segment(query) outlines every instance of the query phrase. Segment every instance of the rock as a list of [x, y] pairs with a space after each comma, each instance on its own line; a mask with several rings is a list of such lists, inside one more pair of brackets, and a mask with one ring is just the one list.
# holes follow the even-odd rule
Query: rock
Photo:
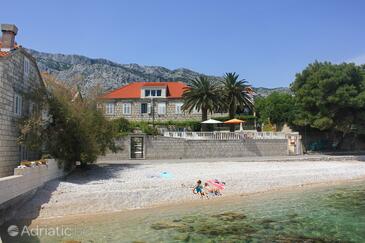
[[[92, 92], [96, 89], [101, 89], [101, 91], [106, 91], [114, 89], [126, 84], [137, 81], [148, 81], [152, 82], [161, 81], [179, 81], [187, 83], [193, 79], [203, 74], [184, 68], [172, 70], [159, 66], [147, 66], [136, 64], [120, 64], [104, 59], [94, 59], [79, 55], [50, 54], [50, 53], [39, 52], [31, 49], [26, 50], [35, 57], [40, 70], [43, 72], [47, 72], [53, 75], [58, 79], [72, 86], [79, 85], [83, 94], [86, 95]], [[278, 88], [272, 89], [259, 87], [254, 89], [259, 95], [266, 96], [275, 91], [282, 92], [290, 92], [289, 88]], [[217, 80], [221, 80], [221, 77], [209, 76], [210, 79]]]

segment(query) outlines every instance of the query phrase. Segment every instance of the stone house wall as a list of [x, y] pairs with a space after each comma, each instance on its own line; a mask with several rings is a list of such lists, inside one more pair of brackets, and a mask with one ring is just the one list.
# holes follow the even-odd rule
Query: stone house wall
[[[98, 108], [103, 110], [103, 112], [107, 118], [111, 119], [115, 119], [123, 117], [129, 120], [140, 121], [152, 121], [152, 113], [141, 113], [141, 103], [147, 103], [151, 104], [151, 99], [121, 99], [119, 100], [111, 100], [98, 103]], [[185, 112], [178, 114], [176, 112], [176, 104], [183, 103], [183, 99], [176, 99], [156, 98], [154, 101], [154, 109], [155, 121], [183, 120], [201, 120], [201, 111], [199, 112], [195, 111], [191, 113]], [[131, 114], [123, 114], [123, 103], [131, 103]], [[166, 114], [158, 114], [158, 103], [166, 103]], [[114, 105], [114, 114], [106, 114], [106, 104], [113, 103]], [[208, 118], [213, 117], [226, 116], [226, 113], [215, 113], [211, 114], [208, 114]]]
[[[17, 127], [17, 122], [19, 118], [28, 114], [32, 103], [27, 96], [31, 91], [43, 84], [37, 65], [34, 58], [26, 52], [23, 48], [20, 47], [13, 51], [7, 56], [0, 58], [0, 177], [11, 175], [13, 173], [13, 169], [17, 166], [21, 159], [33, 159], [36, 155], [26, 150], [26, 148], [17, 144], [17, 137], [20, 135]], [[22, 116], [15, 114], [14, 109], [14, 98], [17, 93], [22, 97]], [[24, 75], [25, 57], [29, 62], [29, 75]]]

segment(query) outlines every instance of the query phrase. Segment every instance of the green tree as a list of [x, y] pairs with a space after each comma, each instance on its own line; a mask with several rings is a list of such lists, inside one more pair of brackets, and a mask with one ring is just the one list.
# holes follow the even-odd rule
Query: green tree
[[81, 99], [73, 99], [74, 96], [67, 87], [62, 85], [51, 77], [47, 75], [43, 77], [48, 86], [47, 90], [43, 90], [43, 101], [41, 105], [48, 110], [48, 118], [42, 117], [41, 113], [36, 113], [20, 121], [21, 133], [18, 141], [33, 149], [42, 150], [65, 164], [65, 168], [70, 168], [76, 161], [80, 161], [83, 165], [94, 162], [97, 158], [97, 156], [105, 153], [107, 149], [116, 150], [114, 142], [115, 132], [112, 123], [105, 119], [101, 111], [97, 109], [95, 100]]
[[364, 69], [354, 64], [332, 64], [328, 62], [315, 62], [300, 73], [296, 75], [296, 80], [292, 83], [291, 88], [295, 95], [295, 98], [299, 108], [295, 122], [298, 125], [304, 126], [308, 124], [312, 127], [323, 131], [326, 130], [331, 132], [337, 143], [337, 147], [340, 147], [345, 136], [352, 134], [356, 135], [365, 133], [365, 88]]
[[[191, 113], [195, 109], [202, 112], [202, 121], [207, 120], [208, 116], [208, 112], [213, 112], [223, 105], [222, 104], [220, 89], [218, 83], [213, 82], [203, 75], [198, 78], [191, 80], [189, 88], [184, 91], [183, 95], [184, 103], [182, 109]], [[206, 130], [206, 126], [202, 126], [202, 130]]]
[[255, 107], [256, 113], [259, 118], [259, 122], [264, 123], [269, 123], [274, 124], [280, 127], [286, 123], [291, 124], [293, 123], [297, 110], [295, 103], [295, 100], [293, 96], [287, 93], [278, 92], [274, 92], [266, 97], [258, 97], [255, 101]]
[[[245, 80], [239, 80], [239, 75], [235, 73], [226, 73], [222, 82], [224, 98], [224, 102], [229, 114], [229, 119], [233, 119], [236, 114], [237, 109], [243, 109], [245, 106], [252, 110], [253, 108], [253, 103], [252, 90]], [[232, 125], [230, 129], [232, 133], [234, 130], [234, 125]]]

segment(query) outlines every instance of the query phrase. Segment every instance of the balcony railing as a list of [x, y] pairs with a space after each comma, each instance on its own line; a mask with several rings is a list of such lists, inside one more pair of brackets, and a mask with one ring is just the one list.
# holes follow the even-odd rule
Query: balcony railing
[[281, 132], [257, 132], [253, 131], [251, 132], [245, 131], [241, 131], [239, 132], [164, 132], [164, 136], [167, 137], [179, 138], [197, 140], [233, 140], [254, 139], [286, 139], [286, 134]]

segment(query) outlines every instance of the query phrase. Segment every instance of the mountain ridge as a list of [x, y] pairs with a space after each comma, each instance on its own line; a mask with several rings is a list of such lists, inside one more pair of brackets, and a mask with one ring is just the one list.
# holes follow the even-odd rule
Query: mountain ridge
[[[214, 80], [221, 80], [222, 77], [207, 75], [185, 68], [170, 69], [160, 66], [154, 66], [142, 65], [134, 63], [126, 64], [122, 64], [103, 58], [90, 58], [82, 55], [72, 54], [57, 54], [41, 52], [31, 49], [26, 49], [36, 60], [41, 72], [47, 72], [53, 75], [59, 80], [70, 86], [78, 85], [83, 93], [87, 95], [92, 90], [97, 88], [104, 92], [112, 90], [129, 83], [139, 81], [151, 82], [166, 81], [179, 81], [187, 83], [191, 80], [201, 75], [205, 75]], [[260, 95], [265, 96], [275, 91], [282, 92], [290, 92], [287, 87], [270, 88], [260, 87], [256, 87], [256, 92]]]

